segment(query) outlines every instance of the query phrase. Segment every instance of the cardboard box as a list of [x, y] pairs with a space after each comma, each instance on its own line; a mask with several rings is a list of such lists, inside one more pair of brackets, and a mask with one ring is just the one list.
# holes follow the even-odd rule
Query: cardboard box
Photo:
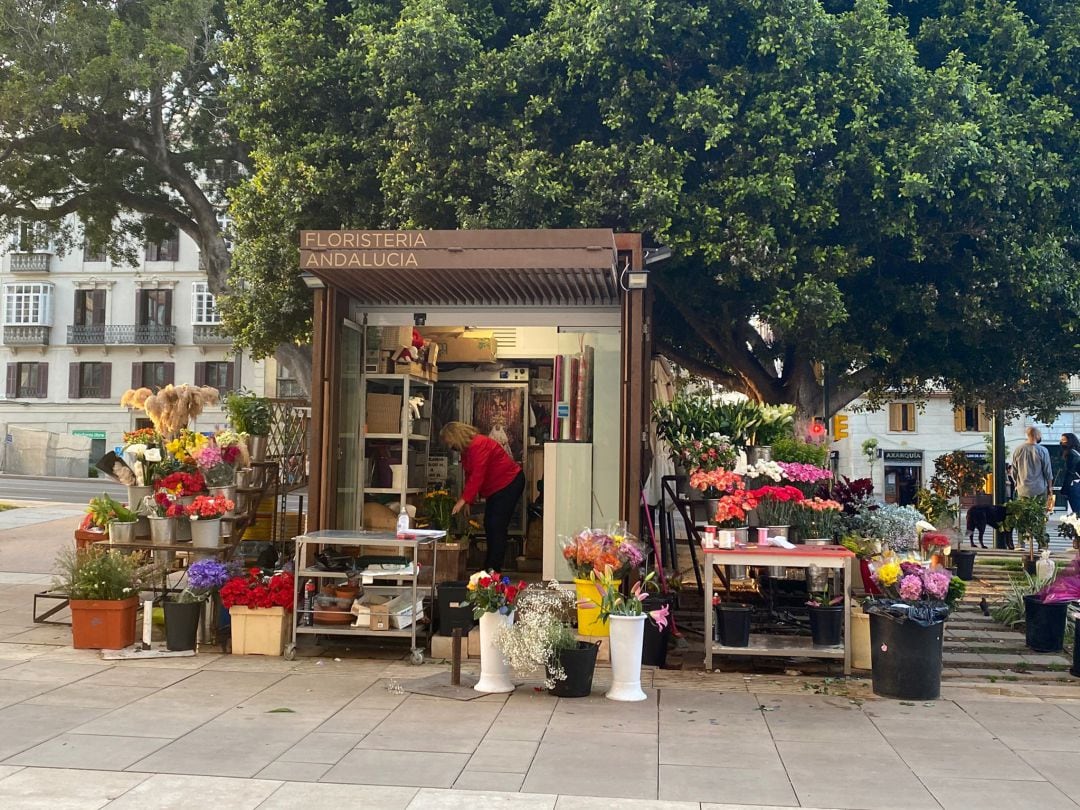
[[413, 327], [409, 326], [401, 326], [399, 327], [382, 327], [380, 335], [381, 340], [381, 344], [380, 348], [385, 351], [395, 352], [402, 347], [411, 346], [413, 339]]
[[497, 347], [495, 339], [490, 332], [484, 333], [474, 331], [465, 336], [440, 338], [436, 341], [439, 347], [439, 363], [484, 363], [495, 362], [497, 358]]
[[366, 401], [366, 423], [367, 433], [399, 434], [401, 432], [402, 398], [401, 394], [386, 394], [368, 393]]

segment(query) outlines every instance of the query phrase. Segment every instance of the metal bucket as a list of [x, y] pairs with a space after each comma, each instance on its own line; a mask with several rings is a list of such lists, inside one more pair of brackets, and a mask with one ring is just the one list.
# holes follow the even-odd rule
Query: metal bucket
[[128, 543], [134, 542], [138, 523], [137, 521], [125, 522], [113, 521], [108, 524], [109, 542]]

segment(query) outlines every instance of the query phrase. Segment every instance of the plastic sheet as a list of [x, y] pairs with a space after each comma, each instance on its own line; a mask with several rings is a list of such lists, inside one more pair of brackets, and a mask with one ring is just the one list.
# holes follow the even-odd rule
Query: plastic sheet
[[935, 602], [923, 601], [912, 603], [907, 603], [888, 598], [867, 599], [863, 604], [864, 611], [869, 614], [887, 615], [900, 621], [911, 621], [921, 626], [929, 626], [942, 623], [947, 619], [949, 612], [948, 606], [943, 602]]

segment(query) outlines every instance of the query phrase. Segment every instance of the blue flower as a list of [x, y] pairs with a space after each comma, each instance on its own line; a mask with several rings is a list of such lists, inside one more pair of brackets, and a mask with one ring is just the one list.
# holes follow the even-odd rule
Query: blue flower
[[501, 580], [502, 584], [510, 584], [511, 581], [508, 575], [504, 575]]
[[509, 611], [508, 607], [504, 605], [498, 608], [498, 612], [503, 615], [508, 615]]

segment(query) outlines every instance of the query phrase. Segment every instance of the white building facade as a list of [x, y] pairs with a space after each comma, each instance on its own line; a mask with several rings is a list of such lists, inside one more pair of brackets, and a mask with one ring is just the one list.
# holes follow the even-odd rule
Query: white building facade
[[[37, 244], [28, 250], [9, 249], [0, 262], [0, 292], [2, 299], [3, 396], [0, 400], [0, 426], [9, 452], [20, 437], [29, 442], [30, 430], [54, 434], [52, 441], [87, 449], [85, 469], [103, 453], [119, 444], [123, 433], [141, 425], [144, 414], [119, 407], [120, 396], [130, 387], [158, 388], [167, 384], [191, 383], [214, 386], [224, 392], [241, 388], [265, 393], [264, 365], [246, 359], [220, 330], [220, 318], [200, 265], [197, 245], [185, 235], [177, 233], [159, 243], [143, 245], [137, 266], [113, 263], [85, 248], [62, 255]], [[226, 422], [220, 407], [207, 411], [199, 420], [198, 429], [209, 430]], [[56, 470], [14, 469], [9, 462], [7, 472], [64, 473]]]

